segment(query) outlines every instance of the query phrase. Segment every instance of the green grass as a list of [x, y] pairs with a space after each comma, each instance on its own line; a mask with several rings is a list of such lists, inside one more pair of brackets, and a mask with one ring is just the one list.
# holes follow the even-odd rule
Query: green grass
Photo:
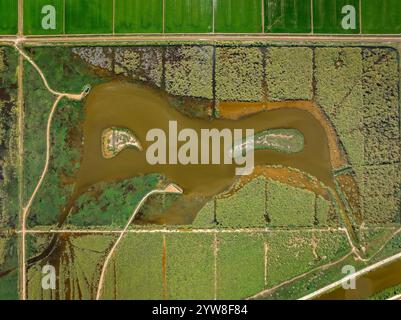
[[215, 9], [215, 32], [220, 33], [258, 33], [262, 32], [262, 19], [261, 0], [216, 0]]
[[280, 33], [307, 33], [311, 32], [311, 0], [265, 0], [265, 32]]
[[280, 232], [272, 234], [268, 234], [266, 237], [268, 247], [267, 256], [267, 281], [268, 287], [272, 287], [284, 281], [292, 278], [309, 270], [314, 259], [312, 251], [311, 240], [312, 236], [310, 232], [295, 231], [290, 233], [286, 232]]
[[172, 234], [166, 236], [166, 251], [167, 295], [169, 300], [191, 299], [198, 300], [214, 298], [214, 266], [213, 243], [214, 236], [211, 234]]
[[330, 203], [326, 200], [320, 196], [317, 196], [315, 202], [316, 200], [316, 217], [317, 221], [320, 226], [325, 226], [328, 224], [330, 208]]
[[238, 234], [232, 233], [230, 234], [223, 234], [219, 235], [218, 240], [217, 277], [218, 281], [217, 286], [217, 299], [244, 299], [264, 289], [264, 240], [262, 234]]
[[266, 227], [265, 214], [265, 187], [266, 181], [264, 177], [259, 177], [248, 183], [232, 195], [227, 197], [217, 198], [216, 203], [216, 219], [220, 227], [229, 228]]
[[18, 286], [18, 271], [16, 270], [2, 277], [0, 277], [0, 300], [17, 300], [19, 299]]
[[261, 101], [263, 96], [262, 89], [263, 66], [262, 51], [258, 48], [236, 47], [229, 48], [219, 47], [216, 50], [216, 96], [218, 100], [239, 101]]
[[266, 211], [268, 215], [271, 226], [290, 226], [294, 227], [305, 226], [312, 226], [314, 222], [315, 209], [315, 195], [313, 192], [299, 188], [297, 188], [269, 179], [268, 181], [266, 198], [267, 204]]
[[[359, 33], [359, 0], [314, 0], [314, 33], [341, 34], [352, 34]], [[356, 29], [344, 29], [342, 26], [342, 21], [345, 15], [346, 14], [342, 14], [342, 8], [347, 5], [351, 5], [354, 6], [356, 15], [355, 24]]]
[[17, 267], [18, 265], [18, 251], [17, 253], [18, 247], [18, 241], [17, 236], [14, 235], [8, 236], [0, 234], [0, 273]]
[[139, 0], [116, 0], [115, 5], [115, 33], [161, 33], [163, 30], [163, 0], [149, 0], [145, 1]]
[[310, 100], [312, 96], [313, 62], [313, 53], [312, 49], [304, 47], [295, 47], [291, 48], [287, 47], [282, 48], [278, 47], [271, 47], [266, 49], [266, 66], [265, 71], [266, 75], [267, 93], [269, 100], [275, 101], [286, 100]]
[[401, 33], [401, 1], [397, 0], [366, 0], [362, 2], [362, 32], [365, 34], [397, 34]]
[[212, 22], [213, 18], [212, 13], [212, 0], [170, 0], [165, 2], [165, 32], [170, 33], [205, 33], [212, 32]]
[[214, 199], [210, 200], [212, 201], [207, 202], [204, 206], [197, 214], [195, 219], [191, 225], [195, 228], [211, 228], [216, 226], [215, 223], [215, 215], [214, 217], [215, 211], [215, 206]]
[[66, 0], [65, 15], [65, 30], [67, 34], [103, 34], [112, 33], [113, 29], [113, 0], [93, 0], [89, 1], [81, 0]]
[[136, 299], [140, 300], [157, 299], [163, 299], [162, 255], [163, 253], [163, 240], [161, 234], [127, 234], [120, 243], [113, 257], [109, 263], [109, 267], [105, 278], [103, 299]]
[[12, 35], [17, 33], [18, 29], [18, 2], [14, 0], [3, 0], [1, 1], [0, 2], [0, 34], [3, 35]]
[[[55, 34], [59, 34], [63, 33], [64, 5], [63, 0], [31, 0], [27, 1], [24, 1], [24, 34], [31, 35], [40, 35]], [[42, 14], [42, 8], [47, 5], [50, 5], [54, 7], [56, 11], [56, 29], [46, 29], [46, 30], [42, 28], [42, 19], [48, 14]]]

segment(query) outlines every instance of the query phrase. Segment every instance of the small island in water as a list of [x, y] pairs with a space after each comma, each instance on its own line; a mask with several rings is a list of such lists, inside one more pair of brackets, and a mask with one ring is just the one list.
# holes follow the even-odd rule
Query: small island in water
[[115, 127], [111, 127], [106, 129], [102, 132], [101, 138], [102, 152], [103, 158], [110, 159], [114, 157], [123, 150], [128, 147], [135, 148], [141, 151], [142, 147], [140, 143], [131, 130], [124, 128]]

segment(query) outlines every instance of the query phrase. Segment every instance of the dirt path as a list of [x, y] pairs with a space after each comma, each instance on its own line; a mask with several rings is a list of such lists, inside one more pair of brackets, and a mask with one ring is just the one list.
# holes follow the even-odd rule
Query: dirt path
[[[198, 42], [221, 41], [238, 41], [247, 42], [268, 40], [277, 41], [319, 41], [342, 42], [401, 42], [401, 35], [336, 35], [332, 36], [328, 35], [313, 35], [307, 34], [303, 35], [285, 34], [252, 34], [246, 35], [226, 34], [184, 34], [180, 35], [174, 34], [165, 34], [145, 35], [141, 34], [125, 35], [101, 35], [97, 36], [89, 35], [85, 35], [33, 36], [24, 37], [23, 41], [27, 43], [36, 44], [54, 42], [59, 43], [66, 42], [71, 43], [117, 41], [169, 41], [194, 41]], [[14, 41], [15, 36], [0, 37], [0, 41]]]

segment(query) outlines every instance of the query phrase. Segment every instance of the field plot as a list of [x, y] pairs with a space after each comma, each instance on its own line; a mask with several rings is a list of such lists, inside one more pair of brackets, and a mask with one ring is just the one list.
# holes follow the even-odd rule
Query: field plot
[[89, 1], [77, 0], [65, 0], [65, 32], [68, 34], [105, 34], [113, 32], [113, 0], [93, 0]]
[[169, 234], [165, 236], [166, 247], [165, 248], [167, 298], [172, 300], [179, 299], [185, 299], [189, 297], [192, 299], [214, 299], [214, 259], [213, 244], [214, 238], [213, 234], [184, 234]]
[[[314, 0], [314, 17], [313, 21], [314, 27], [313, 29], [314, 33], [341, 34], [359, 33], [359, 0], [339, 0], [335, 1], [327, 0]], [[355, 10], [356, 15], [355, 24], [355, 28], [351, 28], [347, 29], [343, 28], [342, 21], [345, 15], [342, 11], [343, 7], [348, 6], [346, 5], [352, 6]]]
[[361, 9], [362, 13], [362, 32], [366, 34], [397, 34], [401, 33], [401, 2], [397, 0], [369, 0], [367, 1], [362, 1], [362, 5]]
[[147, 1], [135, 0], [117, 0], [115, 3], [115, 33], [162, 33], [163, 29], [163, 0], [151, 0]]
[[212, 23], [213, 19], [212, 0], [194, 0], [192, 1], [180, 0], [165, 1], [165, 32], [170, 33], [205, 33], [212, 32]]
[[265, 0], [265, 33], [307, 33], [311, 32], [311, 0]]
[[[33, 0], [29, 1], [24, 1], [24, 34], [31, 35], [61, 34], [64, 32], [64, 0], [54, 0], [50, 1], [44, 0]], [[48, 6], [54, 7], [55, 13], [55, 24], [53, 25], [45, 17], [51, 13], [53, 9]]]
[[2, 0], [0, 3], [0, 35], [14, 35], [17, 33], [18, 29], [18, 18], [17, 20], [18, 12], [18, 5], [17, 1], [13, 0]]
[[256, 292], [261, 291], [264, 287], [265, 264], [264, 263], [264, 244], [263, 237], [259, 234], [225, 234], [218, 237], [219, 249], [218, 247], [217, 270], [217, 295], [218, 299], [240, 299], [251, 295]]
[[262, 32], [262, 18], [261, 1], [257, 0], [217, 0], [215, 6], [215, 32], [220, 33], [257, 33]]

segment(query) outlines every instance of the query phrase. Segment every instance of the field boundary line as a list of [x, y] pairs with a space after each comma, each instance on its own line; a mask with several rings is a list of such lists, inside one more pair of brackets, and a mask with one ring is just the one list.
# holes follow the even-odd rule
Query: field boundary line
[[363, 43], [368, 42], [378, 43], [389, 42], [401, 42], [401, 34], [365, 34], [361, 35], [349, 34], [316, 34], [306, 33], [302, 34], [284, 33], [255, 33], [251, 34], [243, 33], [234, 34], [216, 33], [197, 34], [185, 33], [159, 33], [149, 34], [145, 33], [129, 34], [103, 34], [95, 35], [91, 34], [47, 35], [36, 35], [20, 37], [18, 36], [0, 36], [0, 42], [9, 42], [14, 43], [17, 41], [21, 43], [38, 44], [53, 42], [60, 45], [64, 43], [71, 44], [77, 42], [81, 44], [83, 43], [100, 42], [104, 44], [108, 41], [124, 42], [129, 41], [180, 41], [195, 41], [198, 43], [202, 42], [221, 41], [301, 41], [307, 41], [312, 42], [316, 41], [351, 42]]
[[[342, 228], [316, 228], [310, 229], [306, 228], [300, 229], [279, 229], [257, 228], [228, 229], [207, 228], [189, 229], [182, 228], [168, 229], [164, 228], [152, 229], [144, 229], [134, 228], [126, 230], [126, 232], [131, 233], [288, 233], [296, 233], [301, 231], [310, 232], [340, 232], [345, 233], [345, 230]], [[123, 229], [110, 230], [104, 229], [57, 229], [41, 230], [29, 229], [24, 231], [27, 233], [36, 234], [66, 233], [89, 234], [97, 233], [102, 234], [115, 233], [119, 233], [123, 231]], [[22, 231], [16, 231], [16, 233], [20, 233]]]

